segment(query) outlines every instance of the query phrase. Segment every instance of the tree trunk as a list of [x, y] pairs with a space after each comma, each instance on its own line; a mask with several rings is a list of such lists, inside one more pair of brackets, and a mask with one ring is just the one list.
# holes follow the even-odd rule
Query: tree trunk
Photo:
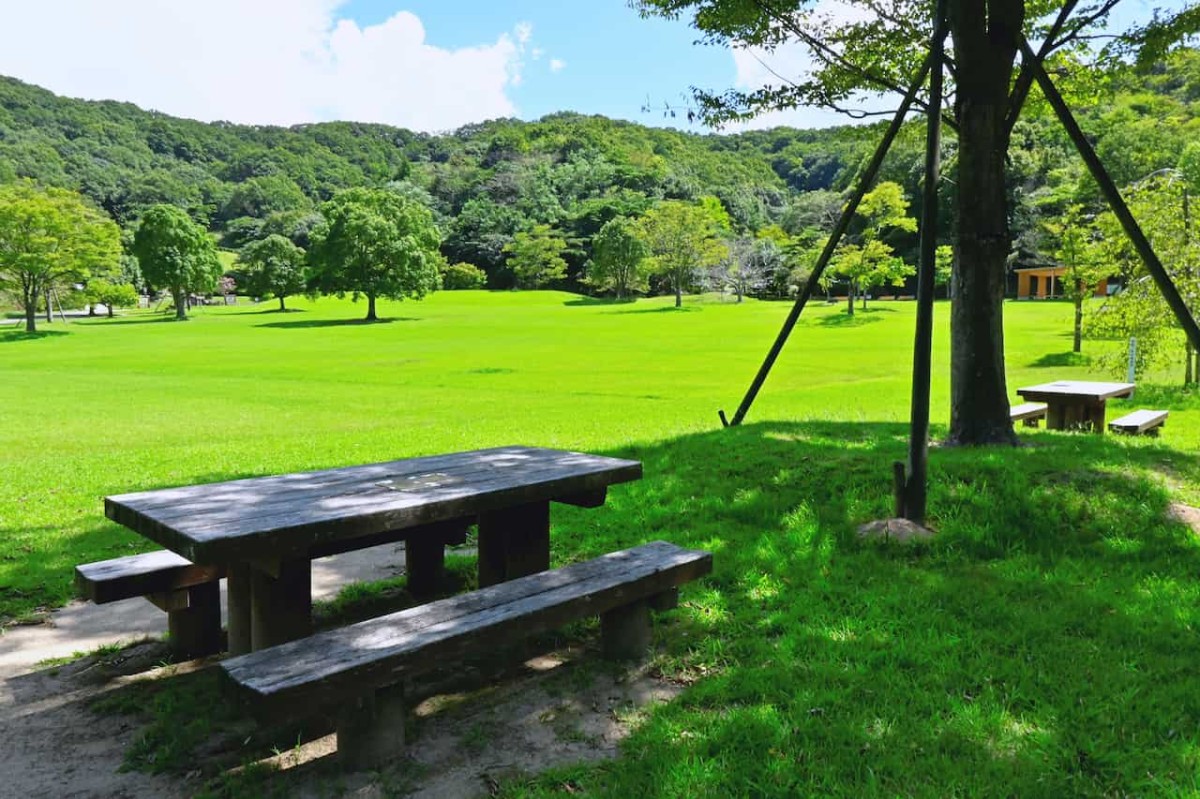
[[111, 302], [106, 305], [107, 311], [107, 316], [110, 318], [114, 318], [115, 314], [114, 313], [114, 306]]
[[682, 305], [682, 288], [681, 281], [676, 281], [675, 286], [675, 307], [679, 309]]
[[367, 293], [368, 303], [368, 310], [366, 318], [366, 321], [377, 321], [376, 304], [376, 296], [372, 293]]
[[283, 295], [278, 296], [279, 302], [279, 311], [286, 311], [285, 303], [285, 299]]
[[48, 289], [44, 294], [46, 319], [47, 323], [53, 323], [53, 314], [52, 297], [51, 293]]
[[854, 313], [855, 283], [852, 279], [848, 284], [847, 314], [853, 317]]
[[176, 312], [176, 320], [187, 320], [187, 296], [183, 289], [177, 288], [172, 290]]
[[861, 307], [864, 312], [867, 308], [868, 294], [865, 290], [861, 295], [861, 303], [862, 303]]
[[1073, 342], [1073, 353], [1081, 353], [1082, 328], [1083, 310], [1082, 312], [1083, 298], [1082, 293], [1077, 293], [1074, 302], [1074, 319]]
[[962, 444], [1018, 443], [1011, 423], [1005, 369], [1002, 319], [1006, 261], [1010, 249], [1005, 163], [1009, 140], [1005, 120], [1008, 107], [1008, 89], [1024, 14], [1024, 0], [951, 0], [949, 14], [957, 63], [955, 111], [959, 125], [957, 228], [955, 232], [957, 249], [952, 287], [955, 296], [951, 317], [951, 407], [950, 442]]
[[36, 333], [36, 302], [32, 300], [27, 300], [25, 304], [25, 328], [27, 333]]

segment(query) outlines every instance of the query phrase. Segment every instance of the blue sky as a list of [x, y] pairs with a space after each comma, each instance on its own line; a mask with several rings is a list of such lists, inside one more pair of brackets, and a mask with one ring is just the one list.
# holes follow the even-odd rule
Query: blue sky
[[[490, 41], [522, 21], [532, 25], [532, 45], [545, 51], [543, 57], [527, 67], [521, 84], [509, 91], [524, 118], [534, 118], [560, 110], [573, 110], [654, 123], [663, 119], [661, 111], [642, 113], [647, 99], [659, 109], [668, 101], [676, 105], [692, 85], [723, 87], [732, 85], [736, 75], [732, 54], [721, 48], [695, 46], [696, 32], [682, 21], [643, 19], [622, 0], [508, 0], [500, 3], [481, 0], [351, 0], [338, 11], [362, 25], [378, 24], [402, 9], [415, 13], [424, 22], [429, 42], [453, 49]], [[561, 59], [566, 65], [557, 73], [550, 72], [549, 59]]]
[[[754, 88], [776, 80], [760, 58], [781, 75], [803, 75], [809, 61], [799, 46], [789, 45], [769, 55], [694, 44], [699, 35], [685, 22], [641, 18], [621, 0], [151, 0], [0, 0], [0, 72], [72, 97], [121, 100], [174, 115], [199, 119], [283, 125], [334, 119], [383, 122], [435, 133], [490, 118], [514, 116], [531, 119], [563, 109], [686, 128], [684, 118], [664, 118], [662, 108], [687, 104], [691, 85], [711, 89]], [[755, 126], [778, 124], [812, 127], [846, 123], [846, 118], [821, 110], [797, 109], [756, 119]], [[1179, 6], [1188, 0], [1122, 0], [1121, 20], [1148, 19], [1153, 5]], [[872, 100], [873, 107], [891, 107], [895, 99]]]

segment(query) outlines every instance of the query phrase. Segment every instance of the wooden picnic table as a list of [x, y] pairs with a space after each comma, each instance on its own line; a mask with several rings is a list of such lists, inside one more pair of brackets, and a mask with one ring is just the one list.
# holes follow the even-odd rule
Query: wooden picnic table
[[1018, 389], [1017, 393], [1026, 400], [1047, 403], [1046, 429], [1090, 428], [1094, 433], [1103, 434], [1105, 427], [1106, 405], [1107, 399], [1131, 396], [1135, 388], [1134, 383], [1081, 381], [1067, 380], [1042, 384]]
[[480, 587], [549, 569], [549, 503], [553, 501], [585, 507], [602, 506], [609, 485], [641, 478], [640, 462], [551, 449], [512, 446], [359, 466], [141, 492], [105, 497], [106, 516], [196, 563], [224, 566], [227, 575], [229, 648], [234, 655], [271, 646], [311, 634], [311, 558], [405, 539], [410, 591], [419, 582], [430, 591], [430, 575], [440, 572], [446, 542], [472, 522], [478, 525], [478, 567]]

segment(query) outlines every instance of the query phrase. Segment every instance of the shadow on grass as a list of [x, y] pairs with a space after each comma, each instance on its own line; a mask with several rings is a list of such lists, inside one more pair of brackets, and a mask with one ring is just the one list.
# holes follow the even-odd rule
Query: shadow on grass
[[[1187, 794], [1193, 787], [1200, 732], [1200, 695], [1195, 691], [1194, 666], [1200, 659], [1200, 547], [1192, 530], [1165, 516], [1171, 497], [1157, 471], [1194, 486], [1200, 479], [1200, 459], [1150, 441], [1039, 432], [1023, 436], [1034, 445], [1020, 448], [946, 448], [932, 451], [930, 466], [930, 520], [938, 535], [934, 542], [906, 548], [863, 543], [854, 533], [858, 523], [890, 514], [890, 464], [905, 455], [905, 424], [814, 422], [753, 424], [604, 453], [643, 461], [646, 479], [614, 488], [601, 510], [554, 506], [553, 556], [557, 565], [660, 538], [714, 552], [715, 573], [684, 590], [680, 609], [659, 619], [659, 670], [691, 687], [675, 702], [647, 711], [615, 762], [563, 770], [503, 787], [519, 796], [559, 796], [566, 780], [585, 785], [594, 796], [741, 796], [751, 784], [756, 795], [989, 795], [1000, 785], [1009, 796]], [[210, 768], [183, 751], [170, 769]], [[200, 703], [201, 713], [219, 717], [223, 709]], [[279, 737], [260, 746], [295, 744]]]
[[855, 313], [851, 315], [841, 312], [824, 316], [819, 319], [818, 324], [825, 327], [857, 327], [883, 321], [883, 317], [876, 315], [882, 311], [889, 313], [894, 313], [893, 309], [872, 309], [866, 310], [856, 309]]
[[1029, 364], [1030, 368], [1087, 366], [1092, 363], [1092, 358], [1084, 353], [1067, 352], [1046, 354]]
[[339, 327], [372, 326], [402, 322], [412, 322], [423, 321], [419, 318], [409, 317], [391, 317], [374, 320], [367, 320], [359, 318], [352, 319], [318, 320], [300, 320], [285, 322], [272, 322], [255, 325], [254, 327], [284, 329], [302, 329]]
[[7, 343], [38, 340], [57, 337], [67, 335], [69, 331], [63, 330], [51, 330], [39, 329], [32, 333], [24, 330], [23, 325], [19, 330], [7, 326], [3, 329], [0, 329], [0, 343]]
[[695, 312], [701, 310], [702, 305], [688, 305], [686, 304], [681, 307], [669, 306], [664, 306], [648, 308], [618, 308], [607, 313], [616, 314], [653, 314]]
[[614, 306], [631, 305], [635, 303], [637, 299], [636, 297], [627, 297], [619, 299], [604, 297], [590, 297], [582, 296], [563, 301], [563, 305], [568, 307], [589, 306]]

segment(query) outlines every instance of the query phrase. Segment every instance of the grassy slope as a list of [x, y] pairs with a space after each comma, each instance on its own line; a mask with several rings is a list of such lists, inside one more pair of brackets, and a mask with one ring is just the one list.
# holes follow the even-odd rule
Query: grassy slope
[[[1017, 450], [934, 450], [930, 512], [942, 535], [930, 548], [899, 555], [857, 543], [854, 524], [888, 513], [889, 462], [903, 456], [913, 307], [887, 304], [847, 325], [837, 309], [820, 307], [801, 325], [746, 427], [716, 431], [715, 408], [732, 410], [786, 309], [776, 304], [704, 304], [676, 313], [658, 301], [596, 306], [560, 294], [443, 294], [421, 304], [384, 306], [397, 321], [373, 326], [340, 323], [362, 310], [329, 300], [288, 315], [247, 308], [209, 309], [188, 325], [131, 319], [73, 323], [67, 335], [0, 337], [0, 542], [0, 610], [13, 615], [66, 597], [72, 564], [146, 545], [102, 518], [99, 498], [106, 493], [515, 442], [574, 447], [642, 458], [647, 479], [613, 491], [604, 510], [555, 509], [554, 558], [561, 562], [658, 537], [714, 549], [718, 568], [661, 630], [668, 672], [697, 683], [680, 701], [650, 715], [617, 763], [506, 785], [510, 795], [555, 794], [578, 786], [615, 796], [844, 795], [1191, 795], [1199, 789], [1200, 701], [1193, 687], [1200, 550], [1190, 531], [1163, 518], [1168, 501], [1200, 496], [1197, 403], [1184, 394], [1143, 390], [1136, 403], [1166, 403], [1173, 415], [1161, 442], [1050, 433], [1027, 434], [1035, 446]], [[1010, 385], [1097, 372], [1066, 363], [1068, 307], [1026, 303], [1008, 307]], [[946, 373], [946, 307], [939, 307], [937, 375]], [[946, 422], [946, 383], [939, 379], [934, 390], [934, 426]]]

